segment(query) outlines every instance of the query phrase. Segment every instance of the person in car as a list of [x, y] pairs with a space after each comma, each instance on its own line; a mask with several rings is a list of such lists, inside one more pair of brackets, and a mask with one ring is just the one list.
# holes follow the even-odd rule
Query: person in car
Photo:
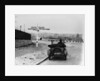
[[63, 42], [61, 38], [58, 43], [58, 45], [62, 47], [66, 47], [66, 46]]

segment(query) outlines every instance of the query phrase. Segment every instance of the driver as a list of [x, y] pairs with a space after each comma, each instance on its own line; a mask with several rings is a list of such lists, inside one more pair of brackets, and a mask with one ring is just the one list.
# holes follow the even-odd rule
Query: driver
[[58, 43], [59, 46], [66, 47], [66, 46], [63, 42], [61, 38]]

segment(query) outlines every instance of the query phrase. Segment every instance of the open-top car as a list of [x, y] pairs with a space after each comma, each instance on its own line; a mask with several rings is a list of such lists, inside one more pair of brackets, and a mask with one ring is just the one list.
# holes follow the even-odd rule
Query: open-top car
[[51, 49], [48, 50], [48, 56], [49, 60], [55, 59], [59, 59], [66, 60], [67, 58], [67, 50], [65, 45], [63, 44], [58, 44], [60, 43], [56, 44], [52, 44], [47, 46]]

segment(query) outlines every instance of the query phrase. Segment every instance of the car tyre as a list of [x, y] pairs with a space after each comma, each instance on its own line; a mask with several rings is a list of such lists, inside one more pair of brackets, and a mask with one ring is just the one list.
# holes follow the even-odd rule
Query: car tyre
[[49, 60], [51, 60], [51, 57], [49, 55]]
[[67, 60], [66, 56], [65, 55], [64, 60]]

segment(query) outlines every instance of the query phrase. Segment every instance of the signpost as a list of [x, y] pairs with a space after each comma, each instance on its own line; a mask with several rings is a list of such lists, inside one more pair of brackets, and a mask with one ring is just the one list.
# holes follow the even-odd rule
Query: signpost
[[43, 27], [36, 25], [38, 26], [35, 26], [27, 29], [30, 30], [37, 31], [36, 42], [36, 47], [38, 47], [38, 38], [39, 40], [38, 34], [40, 30], [51, 30], [48, 28]]

